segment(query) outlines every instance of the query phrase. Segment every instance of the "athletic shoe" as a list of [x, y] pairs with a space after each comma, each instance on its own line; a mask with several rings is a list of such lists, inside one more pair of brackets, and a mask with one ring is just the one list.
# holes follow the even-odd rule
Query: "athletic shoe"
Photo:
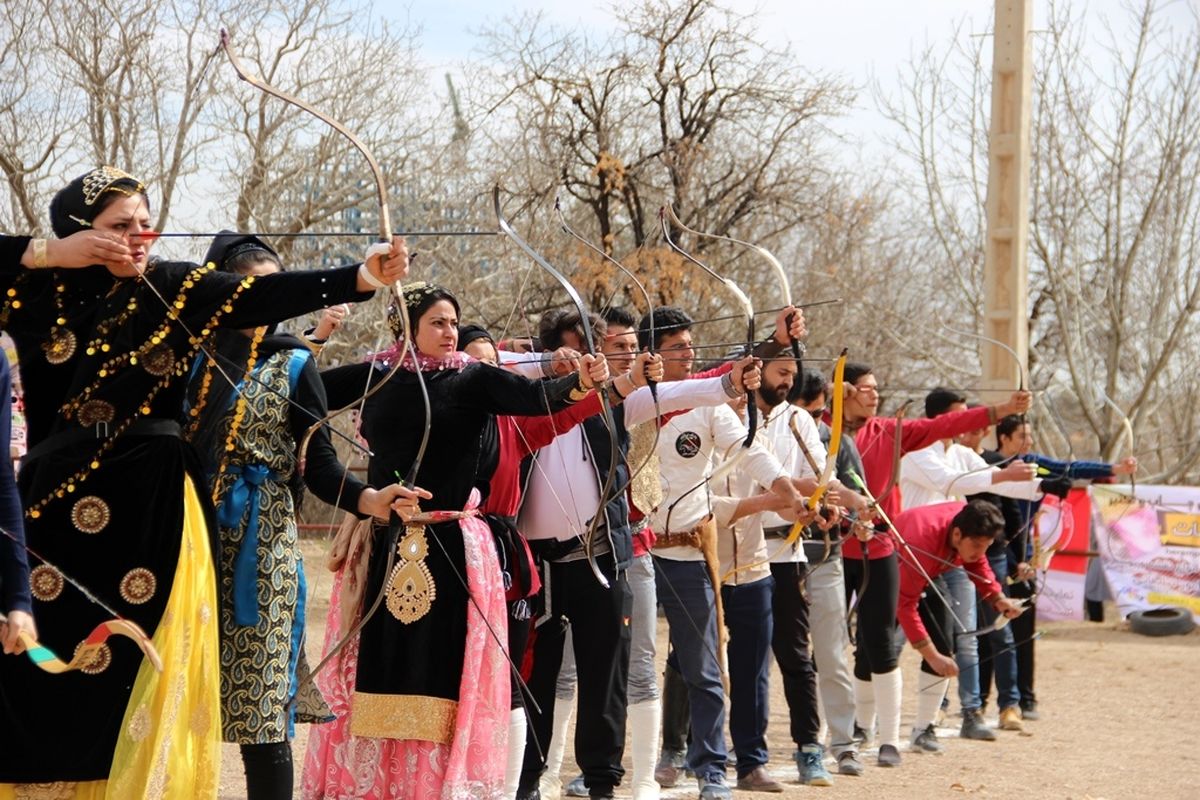
[[901, 762], [901, 757], [897, 748], [889, 744], [884, 744], [879, 747], [877, 758], [877, 765], [881, 767], [892, 767], [899, 766]]
[[584, 798], [589, 797], [589, 792], [585, 784], [584, 777], [581, 773], [566, 785], [564, 793], [566, 797], [579, 797]]
[[934, 725], [930, 724], [923, 729], [914, 729], [910, 741], [911, 749], [917, 752], [940, 753], [944, 750], [937, 738]]
[[[725, 775], [721, 773], [715, 773], [703, 778], [698, 778], [699, 800], [732, 800], [732, 791], [726, 783]], [[781, 787], [777, 791], [783, 791]]]
[[654, 774], [655, 781], [663, 788], [671, 788], [676, 785], [684, 765], [685, 757], [683, 752], [677, 751], [663, 750]]
[[824, 765], [824, 750], [822, 746], [816, 744], [804, 745], [804, 746], [793, 754], [797, 764], [801, 784], [813, 786], [832, 786], [832, 777]]
[[1020, 701], [1020, 707], [1022, 714], [1022, 719], [1030, 721], [1037, 721], [1040, 716], [1037, 707], [1037, 703], [1033, 701]]
[[1001, 730], [1012, 731], [1023, 731], [1022, 717], [1021, 712], [1017, 706], [1011, 706], [1000, 710], [999, 718], [999, 726]]
[[963, 720], [959, 736], [966, 739], [984, 741], [994, 741], [996, 736], [993, 730], [986, 725], [980, 712], [974, 709], [964, 709], [963, 714]]
[[860, 758], [858, 752], [854, 750], [845, 750], [837, 756], [838, 769], [838, 773], [842, 775], [855, 776], [863, 776], [865, 769], [863, 763]]
[[537, 786], [531, 789], [519, 789], [516, 795], [516, 800], [541, 800], [541, 795], [540, 790]]

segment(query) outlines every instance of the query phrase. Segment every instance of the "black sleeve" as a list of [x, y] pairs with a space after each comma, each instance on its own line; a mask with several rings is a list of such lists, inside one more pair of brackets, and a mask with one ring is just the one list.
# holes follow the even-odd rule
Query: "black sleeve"
[[508, 370], [477, 362], [465, 368], [467, 387], [464, 397], [465, 403], [488, 413], [515, 416], [536, 416], [555, 413], [573, 404], [569, 397], [570, 392], [578, 386], [578, 376], [573, 374], [546, 380], [531, 380]]
[[358, 363], [333, 368], [320, 372], [320, 378], [323, 386], [329, 410], [337, 410], [348, 407], [358, 401], [371, 386], [385, 375], [383, 371], [368, 363]]
[[26, 236], [16, 236], [0, 235], [0, 286], [7, 287], [11, 285], [13, 280], [25, 270], [19, 261], [28, 247], [32, 237]]
[[[32, 607], [29, 580], [29, 569], [24, 543], [23, 515], [11, 459], [6, 451], [0, 459], [0, 523], [5, 533], [0, 533], [0, 600], [4, 604], [1, 610], [6, 612], [17, 610], [29, 612]], [[0, 353], [0, 441], [6, 449], [11, 439], [11, 378], [7, 361]]]
[[[367, 486], [339, 461], [326, 426], [322, 425], [311, 437], [305, 457], [304, 481], [309, 490], [324, 502], [357, 514], [359, 496]], [[290, 406], [290, 422], [295, 442], [299, 446], [310, 427], [328, 413], [325, 391], [320, 374], [312, 358], [306, 357], [294, 391], [293, 399], [300, 408]]]
[[[219, 319], [219, 326], [229, 328], [248, 328], [277, 323], [339, 303], [350, 302], [363, 302], [373, 297], [373, 292], [362, 293], [357, 290], [358, 264], [331, 269], [278, 273], [257, 277], [250, 286], [242, 291], [230, 310]], [[212, 306], [214, 310], [229, 298], [243, 278], [230, 273], [206, 272], [189, 292], [188, 305], [198, 301], [201, 308]]]

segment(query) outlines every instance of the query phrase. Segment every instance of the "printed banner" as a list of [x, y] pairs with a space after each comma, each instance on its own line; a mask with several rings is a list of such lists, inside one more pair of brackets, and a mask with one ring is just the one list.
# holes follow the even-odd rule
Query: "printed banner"
[[1127, 485], [1092, 486], [1096, 539], [1106, 578], [1123, 618], [1136, 611], [1175, 606], [1189, 609], [1200, 624], [1200, 488], [1173, 486], [1137, 486], [1135, 494]]
[[1084, 619], [1085, 597], [1085, 579], [1088, 561], [1089, 535], [1091, 520], [1091, 501], [1086, 489], [1073, 489], [1063, 502], [1051, 495], [1044, 498], [1036, 522], [1035, 567], [1045, 571], [1041, 578], [1043, 585], [1038, 596], [1038, 619], [1080, 621]]

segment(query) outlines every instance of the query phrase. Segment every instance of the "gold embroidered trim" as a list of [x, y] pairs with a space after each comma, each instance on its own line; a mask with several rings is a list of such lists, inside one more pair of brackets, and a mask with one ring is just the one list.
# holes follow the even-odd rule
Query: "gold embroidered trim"
[[120, 583], [119, 590], [120, 594], [125, 601], [131, 604], [143, 604], [152, 598], [156, 589], [156, 578], [150, 570], [138, 567], [131, 570], [124, 576]]
[[389, 738], [427, 741], [442, 744], [450, 744], [453, 740], [458, 701], [419, 695], [398, 695], [355, 692], [352, 698], [351, 721], [351, 731], [353, 735], [374, 738]]
[[111, 519], [111, 512], [107, 503], [97, 496], [89, 495], [78, 500], [72, 508], [71, 517], [72, 524], [81, 532], [89, 534], [97, 534], [105, 528]]
[[13, 795], [16, 800], [69, 800], [74, 797], [77, 785], [75, 782], [55, 782], [51, 783], [13, 784]]
[[148, 374], [160, 377], [167, 375], [175, 369], [175, 354], [171, 347], [164, 342], [149, 348], [140, 357], [139, 362]]
[[136, 743], [142, 742], [149, 736], [152, 723], [148, 709], [145, 703], [140, 704], [131, 717], [127, 728], [128, 734], [131, 740]]
[[55, 600], [62, 592], [64, 585], [64, 579], [61, 573], [55, 568], [47, 564], [42, 564], [31, 571], [30, 576], [31, 594], [39, 601], [47, 602]]
[[115, 417], [115, 407], [106, 401], [94, 399], [86, 402], [78, 409], [77, 416], [79, 424], [85, 427], [91, 427], [100, 423], [111, 423]]
[[72, 330], [60, 329], [51, 334], [42, 346], [47, 362], [53, 365], [60, 365], [70, 360], [77, 350], [77, 340]]
[[409, 524], [406, 528], [406, 535], [397, 543], [397, 552], [402, 561], [394, 567], [387, 590], [386, 605], [390, 613], [403, 624], [411, 624], [428, 615], [437, 593], [433, 576], [424, 562], [428, 552], [424, 525]]
[[90, 645], [85, 642], [80, 642], [75, 649], [73, 660], [82, 654], [86, 656], [84, 665], [79, 668], [84, 674], [95, 675], [100, 673], [107, 669], [112, 662], [112, 651], [106, 643], [101, 643], [97, 645]]

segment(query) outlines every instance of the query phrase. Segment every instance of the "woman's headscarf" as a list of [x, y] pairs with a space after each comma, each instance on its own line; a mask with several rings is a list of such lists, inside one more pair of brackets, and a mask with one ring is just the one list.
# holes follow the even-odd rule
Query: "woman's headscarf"
[[[404, 312], [408, 317], [410, 327], [414, 334], [421, 316], [438, 301], [445, 300], [451, 303], [457, 314], [461, 313], [460, 306], [455, 296], [445, 288], [424, 282], [414, 282], [403, 286]], [[399, 310], [393, 301], [388, 310], [388, 324], [395, 339], [401, 339], [404, 329]]]
[[204, 258], [205, 263], [214, 263], [219, 271], [237, 272], [239, 257], [249, 254], [258, 254], [257, 260], [271, 260], [282, 267], [281, 261], [276, 250], [255, 236], [227, 230], [222, 230], [213, 240]]
[[107, 205], [106, 195], [117, 193], [125, 196], [146, 195], [145, 185], [138, 179], [112, 166], [102, 166], [77, 177], [55, 195], [50, 204], [50, 216], [52, 228], [56, 236], [64, 238], [80, 231], [91, 228], [91, 223]]

